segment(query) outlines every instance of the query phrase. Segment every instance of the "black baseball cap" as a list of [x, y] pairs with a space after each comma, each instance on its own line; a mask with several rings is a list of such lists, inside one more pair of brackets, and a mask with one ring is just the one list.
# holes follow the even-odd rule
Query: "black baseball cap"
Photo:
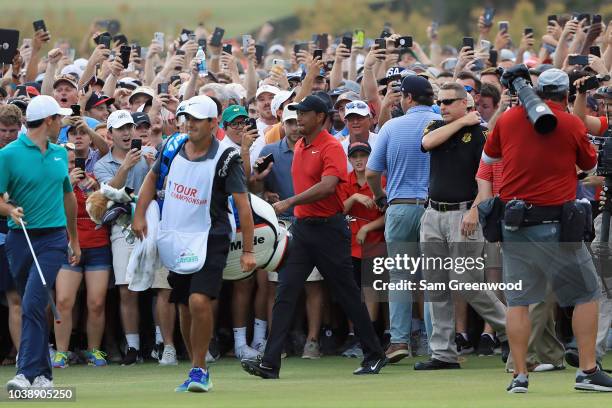
[[348, 148], [348, 152], [347, 154], [350, 158], [355, 152], [362, 151], [368, 153], [366, 154], [370, 154], [372, 150], [370, 144], [366, 142], [355, 142], [351, 144], [350, 144]]
[[423, 77], [411, 75], [406, 77], [402, 81], [401, 90], [404, 96], [408, 95], [408, 94], [412, 95], [413, 99], [420, 96], [429, 96], [433, 97], [434, 94], [433, 89], [429, 81]]
[[314, 95], [310, 95], [305, 98], [300, 102], [296, 104], [292, 104], [288, 106], [288, 110], [300, 111], [304, 112], [313, 111], [317, 113], [328, 113], [329, 109], [326, 102], [325, 102], [319, 97]]
[[94, 92], [90, 97], [87, 102], [85, 108], [86, 112], [87, 111], [93, 108], [102, 104], [107, 104], [105, 105], [109, 106], [114, 103], [115, 99], [111, 97]]
[[133, 120], [136, 126], [138, 126], [144, 123], [151, 125], [151, 122], [149, 117], [147, 113], [143, 112], [135, 112], [131, 114]]

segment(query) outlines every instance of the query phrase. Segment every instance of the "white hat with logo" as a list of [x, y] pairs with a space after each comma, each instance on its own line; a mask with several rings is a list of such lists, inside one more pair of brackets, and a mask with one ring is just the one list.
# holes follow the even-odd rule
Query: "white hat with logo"
[[186, 102], [181, 108], [177, 110], [177, 117], [180, 115], [189, 115], [197, 119], [217, 118], [218, 114], [217, 107], [216, 103], [209, 97], [205, 95], [199, 95], [193, 97], [186, 101]]
[[116, 129], [121, 127], [127, 124], [135, 124], [135, 123], [130, 112], [126, 110], [118, 110], [113, 112], [108, 116], [107, 121], [107, 130], [112, 128]]
[[71, 109], [67, 108], [61, 108], [57, 101], [53, 97], [46, 95], [41, 95], [33, 98], [28, 105], [26, 109], [26, 121], [31, 122], [41, 120], [54, 115], [58, 115], [67, 116], [73, 113]]

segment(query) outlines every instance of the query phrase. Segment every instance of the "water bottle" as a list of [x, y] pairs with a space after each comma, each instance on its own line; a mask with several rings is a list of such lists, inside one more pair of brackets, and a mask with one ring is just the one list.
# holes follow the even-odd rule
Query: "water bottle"
[[205, 53], [202, 47], [200, 45], [197, 52], [195, 57], [197, 62], [198, 75], [202, 78], [207, 76], [207, 71], [206, 58]]

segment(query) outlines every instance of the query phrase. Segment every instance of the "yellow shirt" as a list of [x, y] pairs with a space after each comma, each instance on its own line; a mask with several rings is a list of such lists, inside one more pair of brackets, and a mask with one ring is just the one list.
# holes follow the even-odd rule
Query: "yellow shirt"
[[265, 143], [268, 144], [274, 143], [280, 141], [283, 135], [282, 134], [282, 128], [281, 123], [277, 123], [277, 124], [272, 125], [269, 130], [265, 133]]

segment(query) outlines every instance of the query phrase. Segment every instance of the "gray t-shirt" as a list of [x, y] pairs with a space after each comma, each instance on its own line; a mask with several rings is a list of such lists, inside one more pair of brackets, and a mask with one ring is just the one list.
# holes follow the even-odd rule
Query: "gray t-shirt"
[[[231, 228], [227, 214], [227, 209], [228, 197], [233, 193], [244, 193], [248, 192], [244, 170], [242, 161], [239, 155], [235, 155], [228, 167], [227, 176], [221, 179], [216, 175], [213, 184], [213, 188], [211, 196], [211, 219], [212, 223], [209, 235], [231, 235]], [[221, 145], [215, 137], [207, 153], [202, 156], [190, 161], [196, 162], [200, 162], [213, 159]], [[160, 154], [153, 165], [152, 169], [155, 174], [159, 175], [160, 171], [162, 154]], [[189, 160], [185, 151], [185, 143], [178, 154], [187, 160]]]

